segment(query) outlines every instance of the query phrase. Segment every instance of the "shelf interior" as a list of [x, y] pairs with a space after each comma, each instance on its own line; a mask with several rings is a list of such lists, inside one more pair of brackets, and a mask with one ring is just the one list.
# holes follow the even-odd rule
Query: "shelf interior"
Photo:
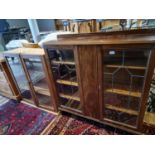
[[110, 108], [109, 109], [105, 109], [104, 112], [104, 118], [109, 120], [110, 121], [117, 123], [120, 122], [118, 123], [129, 125], [134, 127], [137, 126], [137, 121], [138, 117], [137, 117], [136, 113], [132, 114], [126, 113], [127, 112], [118, 111], [113, 108], [114, 109]]
[[59, 79], [55, 81], [58, 82], [56, 83], [67, 85], [78, 86], [78, 82], [77, 84], [76, 80], [70, 81], [72, 80], [63, 80]]
[[147, 68], [147, 64], [150, 53], [151, 52], [149, 50], [137, 49], [130, 48], [132, 49], [116, 50], [108, 50], [104, 52], [103, 57], [103, 78], [104, 104], [104, 113], [103, 117], [108, 120], [112, 122], [114, 122], [118, 124], [124, 124], [135, 127], [137, 126], [137, 121], [139, 113], [142, 93], [143, 93], [143, 87], [145, 76], [145, 75]]
[[69, 94], [59, 93], [60, 97], [73, 100], [80, 101], [79, 92], [78, 91], [73, 94]]
[[71, 99], [64, 98], [60, 98], [61, 104], [60, 106], [63, 108], [67, 108], [78, 111], [80, 112], [81, 110], [81, 105], [79, 101]]
[[145, 70], [146, 68], [147, 67], [139, 66], [132, 66], [128, 65], [124, 66], [115, 64], [110, 64], [112, 65], [105, 65], [105, 67], [110, 68], [125, 68], [137, 70]]
[[74, 53], [72, 49], [51, 49], [50, 51], [49, 49], [48, 55], [51, 63], [51, 67], [56, 83], [58, 90], [60, 102], [60, 107], [63, 109], [71, 110], [80, 112], [81, 110], [80, 98], [79, 93], [78, 83], [76, 71], [76, 67], [74, 59]]
[[138, 116], [138, 111], [133, 110], [120, 107], [114, 106], [115, 105], [105, 104], [105, 108], [117, 111], [129, 114]]
[[73, 61], [61, 61], [63, 60], [60, 61], [52, 60], [52, 64], [55, 64], [60, 65], [60, 64], [64, 65], [62, 64], [67, 65], [75, 65], [75, 62]]
[[123, 95], [137, 97], [141, 97], [141, 92], [137, 92], [131, 91], [120, 89], [112, 88], [108, 88], [110, 89], [106, 89], [105, 92], [108, 93], [113, 93]]

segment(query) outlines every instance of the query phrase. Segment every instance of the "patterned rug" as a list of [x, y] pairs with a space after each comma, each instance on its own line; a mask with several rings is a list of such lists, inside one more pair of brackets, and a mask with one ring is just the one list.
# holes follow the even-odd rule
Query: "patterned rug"
[[7, 103], [0, 106], [0, 134], [3, 135], [36, 135], [41, 134], [41, 133], [55, 117], [55, 115], [48, 113], [36, 108], [30, 106], [22, 103], [17, 103], [17, 102], [13, 100], [9, 100]]
[[49, 129], [49, 131], [45, 134], [52, 135], [107, 135], [130, 134], [130, 133], [125, 132], [108, 126], [90, 121], [89, 121], [85, 119], [73, 116], [72, 117], [65, 115], [59, 115], [55, 121], [54, 122]]

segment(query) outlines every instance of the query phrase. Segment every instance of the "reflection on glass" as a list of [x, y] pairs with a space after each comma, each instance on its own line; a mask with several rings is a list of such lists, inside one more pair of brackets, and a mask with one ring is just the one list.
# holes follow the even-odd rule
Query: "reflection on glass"
[[30, 87], [29, 89], [27, 78], [26, 80], [25, 74], [22, 67], [20, 60], [18, 57], [7, 57], [7, 59], [13, 74], [17, 83], [23, 98], [27, 99], [32, 100], [32, 97], [30, 91]]
[[57, 50], [52, 49], [48, 51], [49, 58], [52, 65], [53, 66], [51, 66], [54, 77], [56, 80], [58, 90], [60, 99], [61, 107], [66, 108], [64, 107], [69, 108], [80, 111], [81, 109], [80, 99], [79, 94], [78, 83], [77, 79], [76, 68], [74, 59], [74, 55], [73, 50], [67, 49], [55, 49]]
[[150, 52], [146, 50], [115, 50], [105, 51], [103, 59], [104, 59], [104, 105], [105, 103], [104, 111], [104, 115], [105, 119], [109, 119], [114, 121], [119, 122], [130, 125], [135, 126], [137, 125], [137, 118], [140, 108], [140, 100], [142, 95], [144, 78], [145, 78], [145, 74], [147, 67], [147, 63]]
[[27, 69], [30, 76], [31, 81], [32, 81], [35, 92], [35, 94], [39, 103], [39, 106], [42, 106], [50, 108], [51, 104], [52, 106], [52, 101], [50, 96], [49, 89], [46, 78], [43, 66], [42, 67], [42, 63], [39, 57], [36, 56], [35, 58], [24, 58], [24, 61]]

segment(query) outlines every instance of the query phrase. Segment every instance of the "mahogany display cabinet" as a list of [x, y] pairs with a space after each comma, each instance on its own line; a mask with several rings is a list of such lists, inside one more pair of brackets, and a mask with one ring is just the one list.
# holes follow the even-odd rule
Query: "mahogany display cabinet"
[[155, 41], [155, 30], [151, 31], [144, 30], [140, 31], [134, 31], [119, 33], [117, 32], [103, 33], [66, 35], [58, 36], [58, 40], [54, 41], [50, 41], [44, 44], [45, 52], [52, 84], [54, 88], [53, 91], [56, 101], [59, 110], [64, 111], [90, 119], [118, 128], [131, 132], [138, 133], [143, 130], [143, 123], [150, 86], [155, 65], [155, 47], [154, 49]]
[[45, 58], [44, 50], [39, 48], [18, 48], [20, 49], [16, 49], [9, 51], [5, 52], [4, 54], [13, 77], [20, 92], [20, 95], [23, 101], [27, 102], [34, 105], [35, 106], [49, 110], [53, 111], [57, 111], [57, 107], [55, 105], [54, 96], [53, 98], [52, 89], [51, 91], [52, 87], [49, 77], [49, 75]]

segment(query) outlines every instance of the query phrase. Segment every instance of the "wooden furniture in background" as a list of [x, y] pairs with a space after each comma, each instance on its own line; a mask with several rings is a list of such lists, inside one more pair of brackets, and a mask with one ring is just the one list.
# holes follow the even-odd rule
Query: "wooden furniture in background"
[[[53, 111], [57, 111], [57, 107], [55, 105], [55, 98], [52, 93], [52, 85], [50, 81], [48, 70], [43, 49], [39, 48], [18, 48], [20, 49], [16, 49], [5, 52], [4, 54], [9, 66], [10, 66], [12, 74], [14, 77], [16, 81], [16, 83], [20, 91], [21, 96], [23, 101], [25, 101], [39, 107], [49, 110]], [[12, 62], [12, 57], [14, 58], [14, 62]]]
[[3, 56], [1, 54], [0, 57], [0, 94], [9, 98], [17, 100], [20, 100], [20, 97], [19, 92], [17, 88], [14, 80], [12, 76], [5, 60]]
[[68, 19], [63, 19], [61, 20], [56, 20], [56, 24], [57, 30], [71, 31], [77, 33], [87, 33], [96, 32], [96, 20], [94, 19], [86, 19], [88, 20], [84, 19], [80, 20], [81, 19], [77, 20], [79, 19], [74, 20]]
[[143, 131], [143, 121], [145, 114], [146, 105], [153, 73], [153, 70], [155, 66], [155, 51], [154, 47], [155, 43], [155, 30], [135, 30], [131, 31], [102, 33], [84, 34], [75, 34], [58, 36], [58, 40], [49, 42], [44, 44], [45, 51], [48, 62], [48, 68], [50, 68], [50, 74], [54, 89], [53, 93], [56, 97], [59, 110], [64, 111], [90, 119], [134, 133], [139, 133]]
[[39, 48], [40, 46], [36, 43], [22, 43], [23, 47], [28, 48]]
[[120, 25], [120, 19], [106, 19], [100, 20], [98, 19], [96, 23], [96, 32], [101, 32], [101, 29], [104, 28], [112, 27], [112, 29], [113, 31], [118, 30], [121, 28]]

